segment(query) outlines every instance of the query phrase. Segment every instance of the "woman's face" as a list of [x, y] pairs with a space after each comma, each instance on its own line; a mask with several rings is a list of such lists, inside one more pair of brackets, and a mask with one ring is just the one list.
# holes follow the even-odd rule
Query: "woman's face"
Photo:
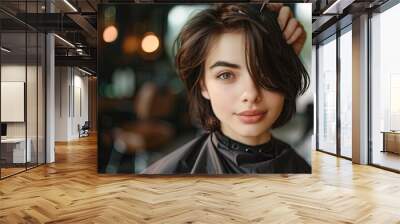
[[280, 114], [283, 108], [284, 96], [279, 93], [266, 90], [262, 88], [256, 83], [252, 79], [246, 65], [245, 44], [245, 35], [241, 32], [231, 32], [222, 34], [215, 38], [211, 43], [210, 50], [205, 62], [205, 72], [204, 81], [202, 84], [202, 96], [211, 101], [211, 105], [215, 115], [220, 120], [222, 132], [226, 135], [234, 139], [250, 145], [261, 144], [268, 140], [270, 135], [269, 130]]

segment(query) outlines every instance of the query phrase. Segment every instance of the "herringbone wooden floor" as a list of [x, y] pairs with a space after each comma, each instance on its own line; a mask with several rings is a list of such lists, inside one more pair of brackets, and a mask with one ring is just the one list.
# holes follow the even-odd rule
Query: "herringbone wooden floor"
[[21, 174], [0, 181], [0, 223], [180, 223], [374, 223], [400, 223], [400, 175], [368, 166], [353, 165], [351, 162], [318, 152], [313, 152], [313, 175], [284, 175], [219, 177], [165, 177], [160, 178], [144, 177], [134, 177], [130, 175], [98, 175], [96, 169], [96, 138], [90, 137], [67, 144], [58, 144], [56, 148], [56, 163], [39, 167]]

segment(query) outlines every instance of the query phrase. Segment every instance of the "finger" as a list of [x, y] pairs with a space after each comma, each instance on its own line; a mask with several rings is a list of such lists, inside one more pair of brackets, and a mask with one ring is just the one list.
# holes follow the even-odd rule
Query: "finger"
[[268, 5], [267, 3], [267, 8], [272, 11], [275, 12], [279, 12], [279, 10], [283, 7], [283, 3], [269, 3]]
[[288, 23], [285, 29], [284, 30], [283, 35], [286, 41], [287, 40], [288, 40], [292, 35], [295, 31], [298, 26], [299, 28], [299, 23], [295, 18], [291, 18]]
[[303, 32], [301, 36], [299, 38], [292, 46], [296, 54], [298, 55], [300, 54], [303, 47], [307, 38], [307, 33], [305, 32]]
[[301, 36], [304, 31], [304, 29], [300, 26], [298, 26], [291, 36], [290, 36], [288, 40], [287, 38], [287, 44], [291, 44], [293, 43]]
[[289, 7], [285, 6], [284, 6], [280, 9], [278, 17], [278, 23], [282, 31], [285, 27], [287, 23], [292, 17], [292, 13]]

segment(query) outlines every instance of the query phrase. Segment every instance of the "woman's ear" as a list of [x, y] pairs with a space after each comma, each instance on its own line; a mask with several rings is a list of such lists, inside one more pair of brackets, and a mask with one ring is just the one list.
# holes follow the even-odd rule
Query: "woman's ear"
[[204, 80], [200, 80], [201, 93], [204, 98], [209, 100], [210, 99], [208, 91], [204, 82]]

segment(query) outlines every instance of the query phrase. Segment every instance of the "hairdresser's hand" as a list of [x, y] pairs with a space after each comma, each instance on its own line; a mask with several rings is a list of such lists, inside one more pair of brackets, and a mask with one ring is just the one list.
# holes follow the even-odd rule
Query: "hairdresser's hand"
[[283, 32], [283, 35], [287, 43], [287, 44], [291, 44], [296, 54], [300, 54], [301, 51], [305, 43], [307, 35], [302, 25], [298, 20], [294, 18], [290, 8], [280, 3], [272, 3], [268, 4], [268, 8], [273, 11], [278, 12], [278, 23], [280, 27]]

